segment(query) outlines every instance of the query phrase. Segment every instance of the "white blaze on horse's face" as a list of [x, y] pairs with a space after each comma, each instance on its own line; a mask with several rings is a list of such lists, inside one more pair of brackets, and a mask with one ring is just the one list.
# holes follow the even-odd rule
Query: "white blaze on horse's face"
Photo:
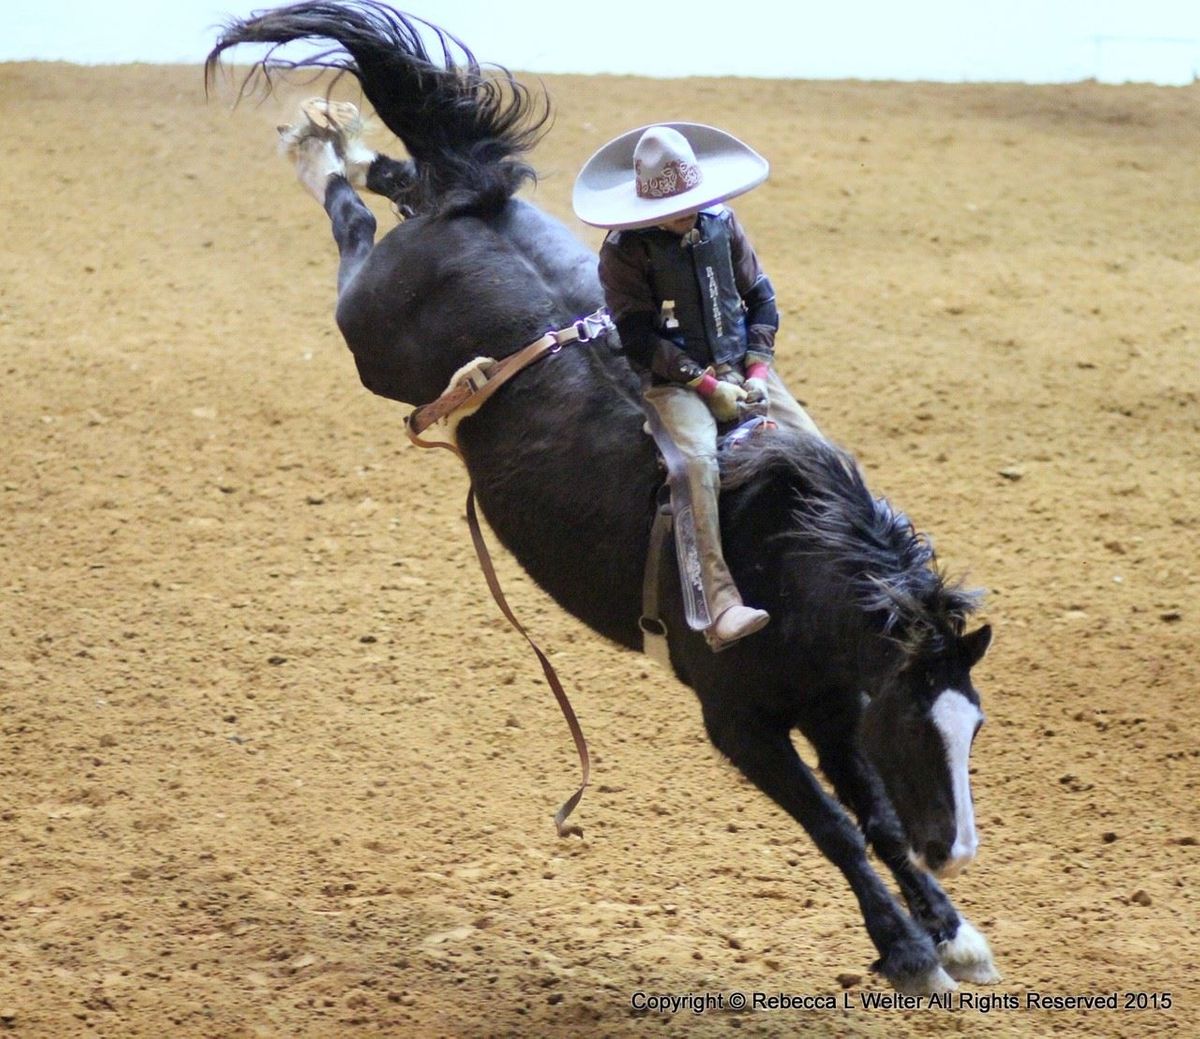
[[977, 847], [968, 769], [970, 746], [982, 716], [970, 684], [930, 684], [928, 675], [916, 674], [875, 698], [866, 709], [860, 729], [860, 745], [879, 774], [908, 843], [910, 860], [918, 867], [935, 875], [959, 872], [973, 856]]
[[969, 771], [970, 753], [975, 736], [984, 719], [979, 697], [969, 674], [985, 653], [991, 641], [991, 627], [986, 625], [967, 635], [932, 642], [870, 700], [860, 722], [859, 743], [869, 763], [877, 770], [909, 846], [909, 858], [919, 867], [938, 876], [958, 874], [974, 857], [978, 847]]
[[953, 688], [940, 692], [934, 702], [930, 716], [943, 742], [954, 802], [955, 833], [949, 856], [937, 872], [943, 876], [955, 876], [975, 858], [979, 843], [976, 831], [969, 775], [969, 756], [974, 737], [983, 720], [982, 710], [965, 694]]

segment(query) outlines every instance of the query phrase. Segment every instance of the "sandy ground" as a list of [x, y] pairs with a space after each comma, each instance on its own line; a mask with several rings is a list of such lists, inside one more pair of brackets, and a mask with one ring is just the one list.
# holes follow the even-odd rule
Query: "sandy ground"
[[[0, 1029], [24, 1037], [641, 1036], [686, 1029], [697, 1035], [1194, 1035], [1200, 1018], [1198, 914], [1200, 615], [1200, 88], [956, 86], [549, 77], [558, 122], [536, 154], [538, 203], [567, 220], [573, 172], [598, 144], [634, 124], [681, 116], [733, 128], [773, 160], [772, 180], [737, 206], [782, 296], [781, 370], [826, 431], [860, 455], [871, 481], [935, 537], [943, 563], [985, 585], [997, 643], [976, 673], [989, 718], [973, 757], [982, 855], [950, 892], [993, 943], [1009, 995], [1127, 992], [1147, 1010], [867, 1010], [862, 996], [887, 989], [865, 969], [874, 956], [847, 887], [798, 829], [708, 748], [692, 694], [643, 658], [610, 647], [565, 616], [505, 559], [501, 567], [513, 603], [564, 674], [596, 755], [595, 783], [578, 813], [585, 839], [557, 840], [549, 817], [576, 779], [573, 749], [537, 667], [488, 599], [468, 543], [457, 462], [405, 446], [402, 408], [363, 391], [332, 321], [334, 255], [326, 220], [274, 152], [272, 125], [305, 90], [231, 112], [228, 88], [206, 103], [197, 68], [0, 65], [4, 149], [0, 289], [2, 519], [0, 523]], [[635, 1014], [633, 992], [838, 994], [848, 973], [849, 1009]]]

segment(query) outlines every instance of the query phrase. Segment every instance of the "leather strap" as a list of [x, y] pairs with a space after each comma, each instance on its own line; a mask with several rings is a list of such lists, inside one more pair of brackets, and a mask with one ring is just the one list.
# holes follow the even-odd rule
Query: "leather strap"
[[570, 730], [580, 761], [582, 776], [579, 787], [556, 812], [554, 819], [558, 835], [564, 837], [571, 835], [582, 836], [582, 828], [575, 824], [567, 825], [566, 820], [581, 799], [590, 779], [590, 754], [578, 720], [553, 666], [544, 653], [513, 614], [503, 594], [483, 536], [476, 512], [473, 487], [468, 490], [466, 509], [472, 540], [486, 580], [494, 599], [511, 626], [525, 638], [540, 662], [547, 682], [553, 692]]
[[456, 383], [434, 401], [416, 408], [405, 421], [410, 439], [422, 446], [418, 437], [431, 425], [450, 416], [470, 402], [478, 407], [515, 375], [548, 353], [556, 353], [571, 342], [585, 343], [608, 333], [614, 327], [606, 308], [601, 309], [565, 328], [551, 331], [513, 354], [484, 366], [477, 377], [469, 377]]
[[660, 595], [661, 569], [665, 546], [672, 529], [672, 511], [669, 488], [665, 483], [660, 489], [655, 516], [651, 528], [643, 578], [642, 603], [642, 613], [638, 621], [643, 637], [643, 652], [670, 671], [670, 663], [667, 626], [660, 615], [659, 603]]
[[[422, 439], [420, 435], [432, 424], [451, 415], [469, 402], [480, 405], [506, 382], [530, 364], [572, 342], [584, 343], [608, 333], [614, 327], [606, 309], [602, 309], [563, 329], [551, 331], [514, 354], [481, 369], [482, 378], [468, 378], [455, 384], [436, 400], [413, 411], [406, 420], [406, 429], [411, 442], [422, 448], [446, 448], [466, 463], [456, 444]], [[581, 726], [552, 664], [514, 615], [502, 591], [478, 518], [473, 485], [468, 488], [466, 512], [473, 545], [491, 594], [510, 625], [524, 637], [536, 655], [570, 730], [580, 762], [582, 777], [578, 790], [559, 807], [554, 818], [558, 836], [582, 835], [582, 827], [565, 822], [581, 799], [590, 779], [590, 755]]]
[[431, 403], [416, 408], [409, 416], [406, 423], [410, 439], [414, 439], [436, 422], [447, 418], [470, 402], [480, 405], [510, 379], [526, 367], [549, 352], [561, 348], [551, 332], [516, 353], [486, 366], [480, 370], [480, 377], [464, 379], [453, 386]]

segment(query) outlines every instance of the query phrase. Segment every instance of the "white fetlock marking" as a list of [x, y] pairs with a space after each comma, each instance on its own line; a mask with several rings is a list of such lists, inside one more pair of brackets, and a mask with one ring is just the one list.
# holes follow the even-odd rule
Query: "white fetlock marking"
[[294, 144], [282, 144], [286, 155], [294, 163], [298, 181], [319, 203], [323, 204], [330, 176], [345, 173], [345, 166], [330, 143], [307, 135]]
[[367, 147], [358, 137], [347, 138], [345, 142], [344, 153], [347, 178], [353, 187], [360, 189], [365, 188], [368, 169], [377, 156], [376, 152]]
[[956, 981], [938, 965], [922, 976], [910, 979], [902, 983], [895, 984], [896, 990], [904, 995], [923, 995], [942, 994], [954, 991], [958, 988]]
[[997, 969], [988, 943], [982, 934], [965, 919], [960, 918], [959, 928], [954, 938], [938, 945], [937, 949], [941, 963], [952, 977], [958, 980], [978, 984], [994, 984], [1002, 979]]

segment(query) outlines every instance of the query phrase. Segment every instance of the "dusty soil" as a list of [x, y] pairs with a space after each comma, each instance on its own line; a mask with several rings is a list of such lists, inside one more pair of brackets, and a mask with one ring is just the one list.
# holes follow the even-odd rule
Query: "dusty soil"
[[[993, 943], [1009, 994], [1172, 993], [1170, 1010], [867, 1010], [862, 994], [885, 991], [849, 891], [800, 831], [708, 749], [692, 694], [643, 658], [610, 647], [563, 614], [505, 559], [501, 568], [513, 603], [564, 674], [597, 757], [595, 784], [578, 812], [585, 838], [557, 840], [549, 816], [576, 779], [572, 746], [535, 663], [489, 602], [466, 537], [458, 463], [405, 446], [402, 408], [363, 391], [332, 322], [334, 256], [326, 219], [274, 152], [272, 126], [306, 90], [231, 112], [226, 88], [206, 103], [196, 68], [0, 65], [5, 221], [0, 243], [0, 361], [2, 365], [0, 1027], [22, 1037], [633, 1036], [686, 1028], [697, 1035], [1192, 1035], [1200, 1016], [1197, 861], [1200, 399], [1200, 88], [957, 86], [550, 77], [558, 121], [537, 153], [539, 203], [568, 221], [572, 174], [597, 144], [637, 123], [680, 116], [731, 127], [772, 158], [773, 179], [738, 205], [782, 297], [781, 369], [825, 430], [859, 454], [872, 482], [935, 537], [944, 564], [986, 586], [998, 641], [976, 673], [989, 718], [973, 758], [982, 855], [950, 892]], [[635, 1014], [633, 992], [840, 994], [847, 973], [852, 1009]]]

